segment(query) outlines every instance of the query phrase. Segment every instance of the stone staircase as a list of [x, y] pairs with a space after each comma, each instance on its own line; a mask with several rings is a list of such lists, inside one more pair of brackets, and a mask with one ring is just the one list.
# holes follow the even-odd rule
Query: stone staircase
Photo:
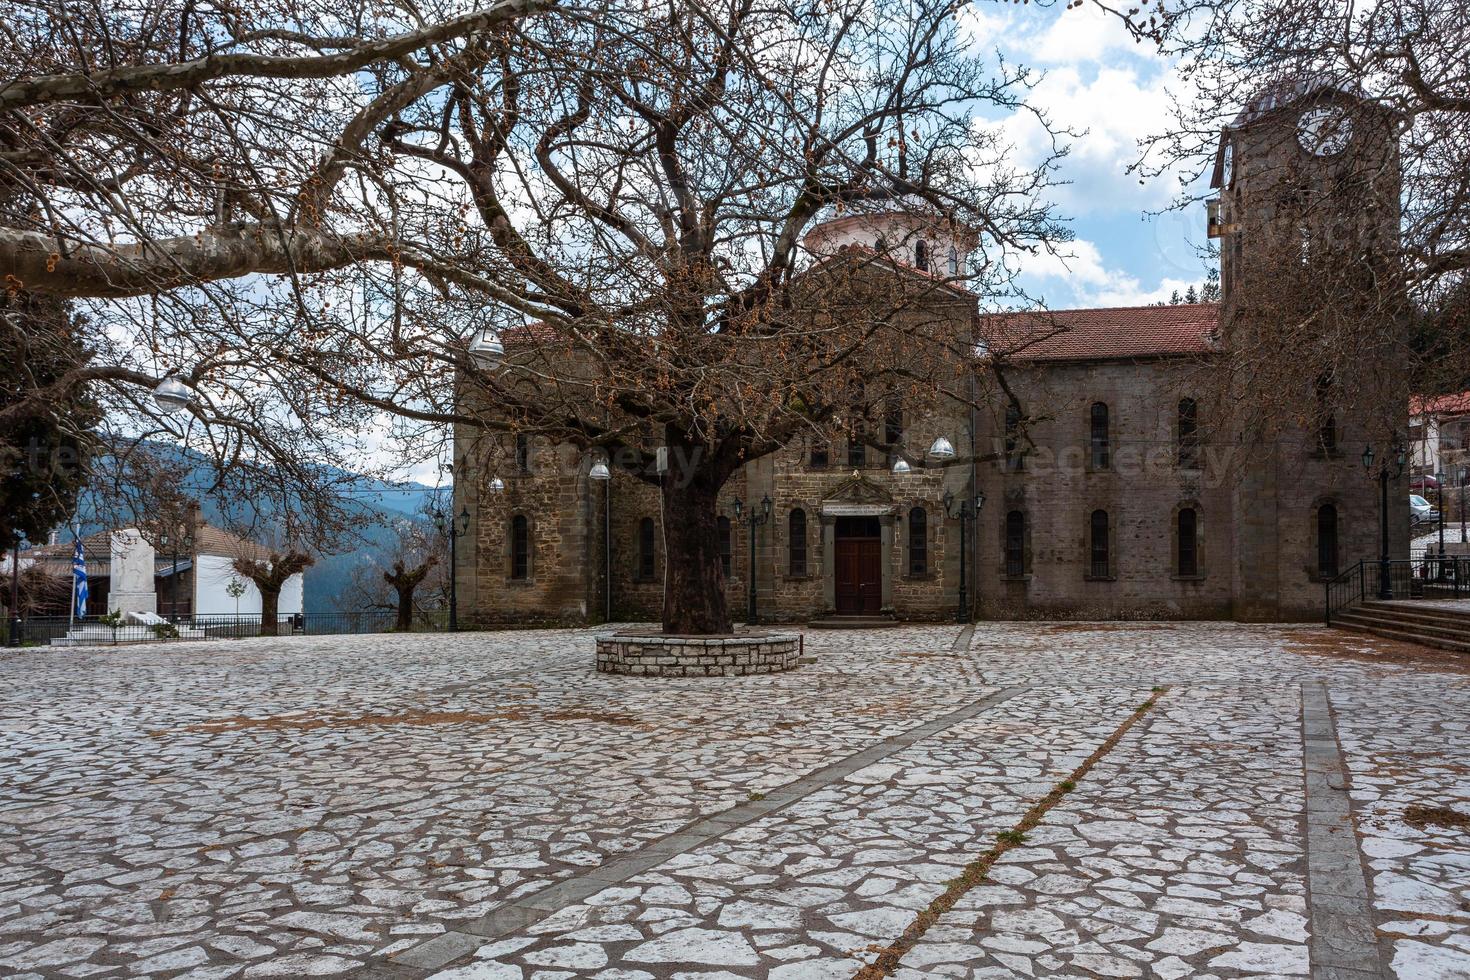
[[1334, 614], [1331, 621], [1334, 626], [1364, 632], [1391, 639], [1417, 643], [1462, 653], [1470, 653], [1470, 606], [1463, 610], [1430, 604], [1418, 607], [1408, 602], [1366, 601], [1358, 605]]

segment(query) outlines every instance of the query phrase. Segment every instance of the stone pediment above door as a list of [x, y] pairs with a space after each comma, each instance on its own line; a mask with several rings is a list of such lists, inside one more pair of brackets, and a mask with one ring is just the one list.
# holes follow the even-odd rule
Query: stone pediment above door
[[836, 486], [822, 499], [821, 508], [823, 515], [838, 516], [866, 516], [887, 514], [892, 512], [894, 505], [893, 499], [886, 489], [855, 471], [852, 476]]

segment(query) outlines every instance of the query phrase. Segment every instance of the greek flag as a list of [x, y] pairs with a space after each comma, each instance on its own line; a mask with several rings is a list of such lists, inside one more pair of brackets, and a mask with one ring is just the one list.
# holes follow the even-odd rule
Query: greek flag
[[74, 598], [74, 613], [77, 618], [85, 618], [87, 602], [89, 593], [85, 557], [82, 542], [74, 536], [75, 544], [73, 559]]

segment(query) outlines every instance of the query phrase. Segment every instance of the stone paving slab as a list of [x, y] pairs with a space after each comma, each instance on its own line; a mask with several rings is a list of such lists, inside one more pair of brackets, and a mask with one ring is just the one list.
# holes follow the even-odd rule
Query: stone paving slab
[[[1443, 659], [1418, 661], [1377, 640], [1307, 628], [1195, 624], [982, 624], [807, 635], [810, 667], [764, 678], [647, 681], [593, 673], [590, 631], [307, 638], [0, 654], [0, 977], [423, 977], [436, 968], [403, 961], [434, 936], [469, 936], [451, 964], [465, 975], [528, 980], [851, 976], [909, 924], [927, 901], [1162, 683], [1174, 685], [1151, 718], [1132, 729], [996, 872], [1015, 879], [983, 883], [911, 952], [932, 959], [902, 967], [929, 976], [1103, 975], [1128, 963], [1146, 976], [1297, 976], [1306, 950], [1314, 977], [1362, 975], [1310, 955], [1328, 941], [1380, 942], [1389, 971], [1402, 978], [1470, 977], [1470, 832], [1453, 815], [1470, 813], [1470, 677]], [[1350, 899], [1309, 888], [1313, 820], [1362, 830], [1359, 906], [1342, 905], [1339, 936], [1312, 935], [1306, 901]], [[1310, 757], [1330, 726], [1351, 805], [1311, 782]], [[1233, 949], [1151, 950], [1171, 929], [1231, 935]], [[1330, 705], [1332, 726], [1303, 717], [1303, 685]], [[1095, 842], [1083, 832], [1097, 823], [1134, 838]], [[956, 714], [1014, 688], [1028, 688], [965, 719]], [[954, 960], [944, 941], [981, 950]], [[493, 937], [466, 932], [499, 919]], [[882, 754], [850, 771], [841, 762]]]

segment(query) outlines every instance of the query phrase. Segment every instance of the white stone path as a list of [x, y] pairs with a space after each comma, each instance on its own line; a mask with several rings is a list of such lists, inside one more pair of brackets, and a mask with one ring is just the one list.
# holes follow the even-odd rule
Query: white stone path
[[[994, 868], [903, 952], [895, 976], [1331, 976], [1470, 977], [1470, 832], [1453, 815], [1470, 813], [1470, 677], [1452, 659], [1385, 656], [1381, 641], [1308, 629], [1201, 624], [1122, 626], [982, 624], [959, 651], [954, 626], [808, 635], [816, 664], [783, 677], [652, 682], [592, 674], [588, 633], [563, 631], [432, 637], [313, 638], [0, 656], [0, 977], [293, 977], [686, 978], [850, 978], [898, 939], [927, 904], [1120, 726], [1159, 683], [1171, 688]], [[1364, 844], [1360, 911], [1313, 919], [1303, 767], [1303, 687], [1325, 691]], [[1380, 960], [1338, 968], [1311, 922], [1358, 923]], [[1337, 806], [1328, 782], [1317, 785], [1315, 808]]]

